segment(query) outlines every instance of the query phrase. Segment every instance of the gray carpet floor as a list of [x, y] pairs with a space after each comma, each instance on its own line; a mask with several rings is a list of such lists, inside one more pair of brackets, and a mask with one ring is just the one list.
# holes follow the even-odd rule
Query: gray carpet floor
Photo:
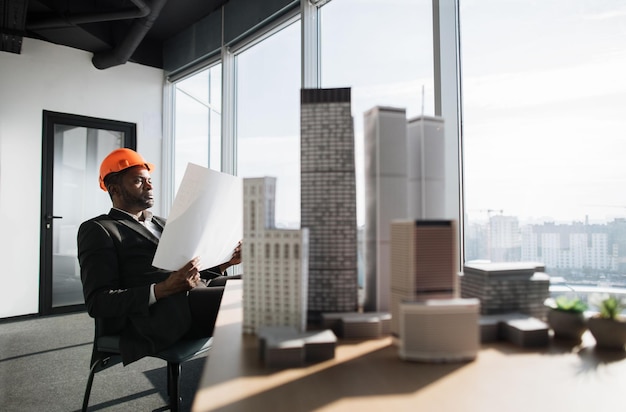
[[[80, 411], [89, 372], [89, 365], [93, 340], [93, 321], [85, 312], [0, 322], [0, 412], [25, 412], [34, 411], [58, 412]], [[125, 367], [119, 364], [95, 374], [89, 405], [89, 411], [167, 411], [166, 363], [160, 359], [145, 358]], [[204, 356], [182, 364], [181, 383], [182, 411], [189, 411], [205, 360]]]

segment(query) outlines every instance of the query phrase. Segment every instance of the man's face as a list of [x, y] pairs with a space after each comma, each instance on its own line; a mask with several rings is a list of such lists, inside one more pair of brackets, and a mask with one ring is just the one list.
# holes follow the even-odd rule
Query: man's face
[[150, 174], [146, 168], [142, 166], [137, 166], [129, 169], [122, 177], [118, 192], [116, 198], [116, 204], [114, 206], [132, 213], [137, 213], [153, 206], [154, 202], [151, 179]]

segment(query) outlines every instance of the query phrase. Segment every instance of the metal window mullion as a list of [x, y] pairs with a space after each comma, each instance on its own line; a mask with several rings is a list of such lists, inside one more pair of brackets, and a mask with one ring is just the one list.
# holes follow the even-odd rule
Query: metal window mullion
[[235, 56], [228, 47], [223, 47], [222, 52], [222, 142], [221, 165], [222, 172], [228, 173], [233, 175], [237, 174], [236, 113], [236, 60]]
[[300, 9], [301, 13], [301, 80], [302, 88], [317, 88], [321, 87], [321, 56], [320, 33], [320, 16], [319, 7], [306, 0], [302, 0]]
[[435, 115], [443, 117], [445, 124], [444, 128], [446, 173], [446, 217], [458, 220], [459, 249], [460, 253], [457, 267], [461, 270], [464, 259], [463, 212], [464, 214], [462, 138], [461, 74], [460, 45], [459, 0], [433, 0], [432, 4], [433, 12], [433, 39], [434, 61], [435, 95]]
[[161, 181], [161, 208], [163, 216], [168, 216], [175, 197], [174, 178], [175, 126], [175, 112], [176, 108], [175, 97], [176, 84], [166, 80], [164, 83], [163, 100], [163, 133], [162, 156], [162, 166], [160, 171]]

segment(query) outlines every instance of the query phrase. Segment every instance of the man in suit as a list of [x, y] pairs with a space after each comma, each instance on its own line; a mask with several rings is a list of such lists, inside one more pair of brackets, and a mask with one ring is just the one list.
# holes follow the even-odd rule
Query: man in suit
[[99, 318], [106, 334], [120, 334], [120, 349], [124, 365], [166, 348], [181, 339], [208, 336], [212, 334], [224, 287], [206, 287], [210, 280], [221, 276], [229, 266], [241, 263], [240, 244], [236, 247], [230, 260], [216, 267], [201, 272], [199, 258], [195, 258], [176, 271], [172, 272], [156, 268], [151, 265], [166, 220], [155, 216], [148, 210], [154, 203], [150, 173], [154, 170], [154, 165], [145, 161], [142, 156], [132, 149], [116, 149], [104, 159], [100, 168], [100, 187], [109, 193], [113, 206], [109, 213], [83, 222], [78, 231], [77, 241], [83, 291], [88, 312], [90, 316]]

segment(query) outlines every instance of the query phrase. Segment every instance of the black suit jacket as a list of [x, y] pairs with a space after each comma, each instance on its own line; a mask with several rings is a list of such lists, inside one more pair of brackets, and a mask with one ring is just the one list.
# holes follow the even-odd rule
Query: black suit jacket
[[[112, 208], [108, 214], [99, 216], [82, 223], [78, 232], [78, 256], [86, 306], [90, 316], [99, 318], [105, 334], [119, 334], [121, 354], [125, 365], [144, 356], [158, 352], [181, 339], [191, 326], [191, 317], [186, 293], [181, 293], [161, 299], [149, 306], [150, 285], [165, 280], [171, 272], [152, 267], [152, 263], [159, 240], [144, 226], [125, 213]], [[153, 216], [153, 220], [162, 230], [166, 220]], [[206, 271], [202, 277], [212, 277]]]

